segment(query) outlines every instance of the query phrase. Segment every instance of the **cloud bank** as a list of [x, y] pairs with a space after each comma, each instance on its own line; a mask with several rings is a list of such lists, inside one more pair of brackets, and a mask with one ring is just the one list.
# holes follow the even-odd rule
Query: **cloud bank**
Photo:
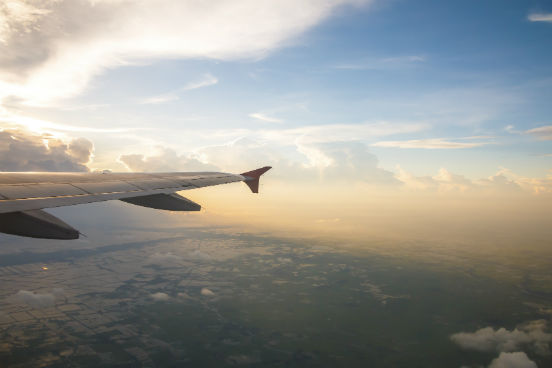
[[0, 128], [0, 171], [88, 171], [87, 163], [91, 160], [93, 153], [93, 143], [84, 138], [76, 138], [71, 140], [67, 143], [46, 133], [42, 134], [31, 133], [24, 130], [15, 128], [11, 129], [4, 129]]

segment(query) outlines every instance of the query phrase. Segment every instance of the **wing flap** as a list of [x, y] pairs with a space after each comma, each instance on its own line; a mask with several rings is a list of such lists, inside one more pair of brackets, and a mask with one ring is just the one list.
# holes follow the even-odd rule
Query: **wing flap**
[[104, 173], [12, 173], [0, 172], [0, 214], [90, 203], [104, 201], [161, 194], [169, 194], [179, 191], [253, 179], [239, 175], [215, 172], [171, 173]]
[[32, 210], [30, 211], [25, 211], [0, 214], [0, 232], [17, 235], [36, 238], [68, 240], [79, 238], [79, 232], [58, 218], [42, 210]]
[[70, 183], [74, 186], [84, 191], [89, 194], [116, 193], [129, 192], [142, 190], [141, 189], [128, 183], [124, 181], [113, 181], [109, 182], [82, 182]]
[[200, 211], [202, 206], [190, 200], [175, 193], [172, 194], [156, 194], [144, 196], [125, 198], [120, 200], [125, 202], [140, 206], [157, 209], [175, 211]]
[[159, 178], [161, 179], [140, 179], [128, 181], [129, 183], [144, 190], [162, 189], [171, 188], [177, 188], [182, 186], [178, 183], [167, 179]]
[[27, 185], [0, 185], [0, 193], [4, 198], [11, 199], [38, 198], [63, 196], [88, 194], [82, 190], [69, 184], [31, 184]]

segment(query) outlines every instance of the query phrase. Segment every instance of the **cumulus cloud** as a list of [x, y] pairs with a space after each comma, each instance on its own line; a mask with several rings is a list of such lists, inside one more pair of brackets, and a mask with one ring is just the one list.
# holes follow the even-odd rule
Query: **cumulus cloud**
[[550, 355], [550, 345], [552, 342], [552, 334], [546, 332], [546, 321], [542, 320], [537, 320], [519, 326], [511, 331], [504, 328], [500, 328], [496, 330], [491, 327], [482, 328], [472, 333], [462, 332], [451, 335], [451, 340], [464, 349], [487, 352], [491, 351], [504, 352], [513, 352], [523, 347], [528, 347], [533, 349], [539, 355]]
[[489, 366], [489, 368], [537, 368], [536, 363], [529, 359], [527, 355], [523, 352], [511, 352], [513, 353], [502, 352], [497, 358], [493, 360]]
[[143, 172], [159, 172], [182, 171], [214, 171], [218, 169], [216, 166], [199, 161], [193, 154], [183, 155], [178, 155], [174, 150], [167, 148], [159, 148], [159, 153], [152, 156], [145, 156], [141, 154], [129, 154], [120, 156], [119, 161], [125, 165], [130, 171]]
[[137, 154], [124, 155], [119, 158], [131, 171], [213, 171], [239, 172], [268, 164], [276, 168], [271, 173], [270, 178], [300, 181], [324, 180], [333, 183], [346, 181], [378, 185], [398, 185], [408, 190], [433, 192], [490, 193], [499, 193], [532, 192], [536, 194], [552, 193], [552, 174], [542, 178], [533, 178], [520, 176], [503, 167], [490, 177], [478, 179], [471, 179], [442, 168], [434, 176], [417, 176], [398, 166], [395, 171], [387, 170], [379, 166], [378, 158], [370, 151], [365, 143], [357, 141], [347, 141], [319, 142], [307, 140], [307, 143], [298, 141], [284, 145], [254, 137], [237, 139], [229, 143], [204, 147], [194, 152], [180, 155], [168, 148], [160, 148], [160, 153], [152, 156]]
[[306, 155], [310, 162], [306, 167], [317, 168], [323, 168], [322, 175], [324, 179], [340, 180], [346, 178], [359, 180], [366, 183], [377, 184], [399, 184], [392, 172], [379, 167], [377, 157], [369, 151], [366, 145], [360, 142], [333, 142], [306, 146], [300, 146], [299, 150]]
[[46, 133], [42, 134], [37, 134], [16, 128], [10, 129], [0, 129], [0, 171], [88, 171], [87, 163], [91, 160], [93, 152], [93, 143], [84, 138], [76, 138], [67, 143]]
[[201, 295], [210, 297], [215, 296], [215, 293], [209, 289], [207, 288], [202, 288], [200, 292], [201, 294]]
[[25, 290], [20, 290], [16, 295], [16, 297], [19, 301], [28, 305], [34, 308], [43, 308], [50, 307], [54, 305], [56, 296], [52, 293], [43, 293], [43, 294]]
[[544, 126], [535, 128], [525, 131], [525, 134], [533, 135], [535, 137], [540, 140], [552, 140], [552, 125], [547, 125], [549, 126]]
[[[216, 162], [228, 171], [265, 165], [269, 163], [277, 169], [270, 176], [277, 178], [291, 178], [298, 181], [324, 179], [339, 181], [361, 181], [376, 184], [389, 184], [398, 183], [392, 172], [380, 168], [377, 157], [370, 152], [364, 143], [351, 141], [347, 142], [297, 143], [291, 146], [284, 146], [272, 145], [265, 142], [243, 138], [225, 145], [205, 147], [197, 152], [206, 162]], [[236, 163], [240, 163], [241, 167], [236, 167]]]
[[[368, 148], [364, 143], [351, 141], [347, 142], [299, 143], [290, 146], [274, 145], [262, 140], [255, 140], [247, 138], [241, 138], [226, 144], [209, 146], [199, 149], [193, 153], [179, 155], [174, 151], [167, 148], [161, 149], [159, 154], [152, 156], [146, 156], [139, 154], [122, 155], [119, 160], [127, 166], [131, 171], [166, 171], [183, 170], [198, 171], [221, 170], [231, 172], [239, 172], [269, 164], [277, 168], [270, 176], [277, 178], [292, 178], [296, 180], [308, 180], [329, 179], [337, 181], [359, 181], [375, 184], [399, 184], [393, 173], [379, 167], [378, 159]], [[217, 163], [216, 167], [208, 163]]]
[[151, 298], [155, 300], [156, 301], [168, 301], [170, 298], [168, 294], [161, 292], [156, 292], [158, 293], [151, 294]]
[[204, 2], [159, 0], [154, 2], [147, 0], [47, 0], [40, 2], [28, 0], [11, 0], [0, 5], [0, 97], [16, 96], [34, 104], [45, 104], [61, 97], [69, 97], [79, 93], [88, 83], [91, 78], [106, 69], [138, 62], [142, 63], [161, 58], [208, 58], [222, 60], [262, 57], [272, 50], [292, 42], [297, 36], [330, 16], [341, 5], [369, 3], [371, 0], [307, 0], [299, 2], [292, 0], [259, 1], [255, 0], [225, 0]]

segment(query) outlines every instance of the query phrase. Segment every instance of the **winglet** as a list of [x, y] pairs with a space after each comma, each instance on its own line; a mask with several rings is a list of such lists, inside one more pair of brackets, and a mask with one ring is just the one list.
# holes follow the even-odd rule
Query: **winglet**
[[272, 168], [270, 166], [266, 166], [258, 169], [240, 174], [241, 175], [245, 177], [244, 183], [248, 185], [248, 186], [251, 190], [254, 193], [258, 193], [259, 184], [259, 180], [260, 176], [270, 169]]

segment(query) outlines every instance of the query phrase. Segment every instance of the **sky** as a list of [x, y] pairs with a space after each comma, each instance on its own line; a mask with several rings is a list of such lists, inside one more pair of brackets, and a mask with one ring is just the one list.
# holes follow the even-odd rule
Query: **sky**
[[552, 5], [546, 1], [312, 0], [244, 1], [49, 0], [43, 1], [5, 0], [0, 5], [0, 168], [5, 171], [179, 171], [216, 170], [239, 173], [270, 164], [275, 168], [264, 177], [263, 198], [251, 198], [244, 188], [207, 190], [193, 195], [207, 203], [211, 213], [274, 221], [318, 231], [329, 228], [362, 233], [373, 220], [381, 230], [412, 228], [409, 232], [429, 232], [444, 220], [457, 229], [460, 222], [472, 227], [475, 218], [498, 229], [508, 222], [532, 234], [545, 231], [552, 195]]

